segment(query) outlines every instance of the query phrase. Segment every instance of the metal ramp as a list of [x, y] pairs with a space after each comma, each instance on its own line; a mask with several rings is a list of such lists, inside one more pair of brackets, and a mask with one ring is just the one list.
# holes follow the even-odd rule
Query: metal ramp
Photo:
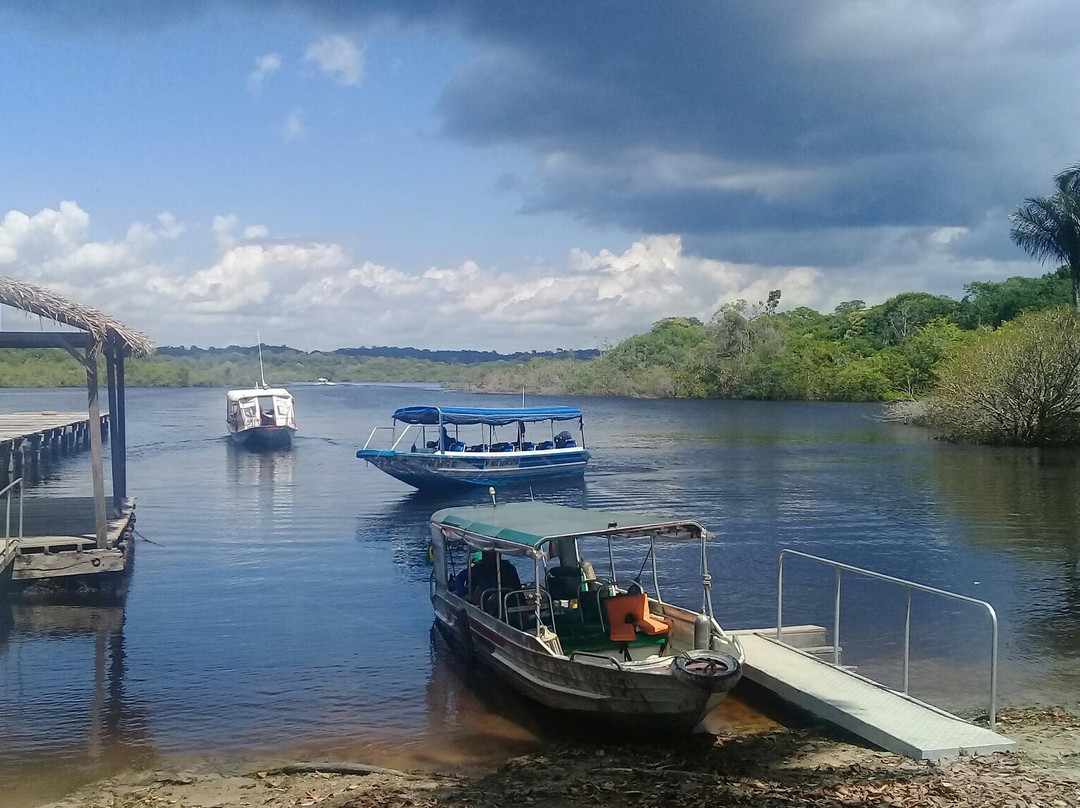
[[846, 669], [837, 667], [777, 641], [773, 629], [736, 632], [745, 652], [743, 676], [773, 692], [781, 698], [886, 750], [921, 760], [938, 760], [963, 754], [974, 755], [1016, 750], [1015, 742], [988, 729], [973, 725], [951, 714], [904, 695]]

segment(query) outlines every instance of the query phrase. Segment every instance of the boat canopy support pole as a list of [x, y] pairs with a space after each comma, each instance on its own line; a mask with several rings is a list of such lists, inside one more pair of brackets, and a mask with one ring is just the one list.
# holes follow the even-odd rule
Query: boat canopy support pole
[[655, 543], [656, 537], [655, 533], [650, 534], [650, 554], [652, 561], [652, 568], [654, 585], [654, 589], [657, 601], [661, 603], [663, 602], [660, 592]]
[[702, 573], [703, 595], [703, 609], [707, 609], [708, 616], [715, 621], [712, 599], [711, 598], [711, 576], [708, 570], [707, 551], [707, 546], [706, 542], [707, 534], [703, 531], [701, 535], [701, 551]]

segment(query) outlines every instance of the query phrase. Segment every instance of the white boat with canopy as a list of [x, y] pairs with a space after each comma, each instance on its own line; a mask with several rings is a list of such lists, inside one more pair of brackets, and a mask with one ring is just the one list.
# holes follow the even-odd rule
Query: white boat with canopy
[[272, 448], [289, 446], [297, 429], [293, 397], [285, 388], [260, 386], [255, 388], [231, 390], [227, 392], [227, 427], [230, 438], [247, 446]]
[[[684, 730], [694, 727], [731, 690], [740, 678], [744, 654], [737, 638], [724, 632], [713, 613], [706, 549], [707, 530], [698, 522], [644, 514], [585, 510], [538, 502], [496, 504], [492, 505], [443, 509], [431, 518], [432, 594], [435, 624], [451, 645], [478, 659], [524, 695], [550, 708], [602, 718], [618, 724]], [[682, 540], [700, 544], [701, 612], [672, 604], [661, 597], [658, 551], [667, 551]], [[617, 578], [615, 546], [621, 559], [632, 557], [635, 547], [643, 558], [632, 581]], [[639, 578], [651, 560], [652, 581], [644, 585]], [[597, 554], [594, 562], [583, 554], [587, 549]], [[532, 572], [532, 583], [520, 583]]]

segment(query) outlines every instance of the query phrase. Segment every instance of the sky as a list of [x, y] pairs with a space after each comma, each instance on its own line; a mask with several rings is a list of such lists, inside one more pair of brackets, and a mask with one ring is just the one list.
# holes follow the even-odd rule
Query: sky
[[[1080, 161], [1080, 8], [1070, 0], [866, 0], [862, 2], [544, 2], [388, 0], [34, 0], [0, 0], [0, 274], [41, 285], [113, 315], [163, 345], [287, 344], [310, 351], [365, 345], [512, 351], [601, 347], [676, 315], [707, 319], [726, 301], [764, 301], [770, 289], [781, 289], [781, 310], [807, 305], [826, 313], [846, 299], [876, 304], [903, 290], [962, 296], [964, 283], [1048, 272], [1009, 242], [1009, 213], [1027, 198], [1053, 192], [1053, 175]], [[27, 328], [8, 310], [2, 328]]]

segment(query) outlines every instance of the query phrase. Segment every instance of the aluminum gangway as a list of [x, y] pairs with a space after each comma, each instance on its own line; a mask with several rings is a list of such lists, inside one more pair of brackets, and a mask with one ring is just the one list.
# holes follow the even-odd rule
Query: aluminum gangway
[[[783, 550], [780, 555], [778, 590], [777, 628], [736, 631], [745, 653], [744, 677], [776, 694], [779, 698], [887, 750], [919, 760], [938, 760], [964, 754], [976, 755], [1015, 750], [1017, 743], [995, 732], [997, 671], [997, 618], [990, 603], [793, 550]], [[989, 727], [978, 726], [907, 694], [910, 653], [910, 598], [913, 590], [976, 604], [989, 612], [991, 627]], [[904, 633], [904, 691], [895, 691], [840, 664], [840, 610], [841, 574], [846, 571], [905, 587], [907, 605]], [[807, 627], [783, 627], [783, 564], [785, 556], [794, 556], [828, 565], [836, 571], [835, 607], [832, 643], [829, 647], [798, 648], [807, 644]]]

